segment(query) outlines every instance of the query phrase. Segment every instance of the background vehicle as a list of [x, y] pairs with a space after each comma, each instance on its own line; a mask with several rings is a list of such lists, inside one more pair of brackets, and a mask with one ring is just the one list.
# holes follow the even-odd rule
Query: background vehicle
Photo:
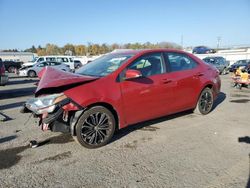
[[64, 63], [70, 66], [70, 69], [73, 70], [75, 69], [74, 60], [73, 62], [73, 57], [71, 56], [41, 56], [37, 58], [36, 58], [34, 62], [27, 63], [23, 64], [23, 67], [31, 66], [39, 62], [50, 61], [55, 61], [53, 62], [57, 61], [56, 62]]
[[204, 54], [211, 53], [215, 53], [215, 50], [207, 47], [205, 46], [198, 46], [194, 48], [193, 47], [192, 53], [195, 54]]
[[83, 66], [82, 62], [79, 60], [74, 60], [74, 69], [78, 69], [82, 66]]
[[122, 53], [114, 53], [103, 56], [82, 67], [76, 71], [77, 74], [69, 73], [56, 70], [49, 67], [44, 71], [36, 92], [36, 98], [29, 99], [26, 103], [23, 111], [35, 113], [40, 119], [42, 130], [47, 130], [69, 132], [76, 137], [80, 144], [88, 148], [96, 148], [107, 144], [113, 136], [115, 129], [120, 129], [139, 122], [191, 109], [200, 114], [204, 115], [209, 113], [213, 107], [213, 103], [220, 91], [221, 82], [217, 69], [212, 66], [208, 65], [194, 55], [177, 50], [135, 50]]
[[23, 62], [17, 61], [3, 61], [5, 68], [9, 73], [14, 73], [14, 72], [22, 67]]
[[49, 66], [54, 68], [57, 69], [65, 71], [70, 71], [69, 65], [67, 65], [63, 63], [57, 62], [53, 62], [45, 61], [43, 62], [39, 62], [32, 66], [24, 67], [19, 70], [19, 75], [22, 76], [34, 77], [37, 76], [40, 71], [45, 67]]
[[229, 71], [232, 72], [238, 68], [240, 67], [244, 67], [245, 69], [250, 70], [250, 60], [248, 59], [244, 59], [246, 60], [240, 60], [236, 62], [229, 67]]
[[226, 74], [228, 69], [229, 63], [230, 62], [226, 61], [226, 59], [222, 57], [207, 57], [203, 59], [204, 62], [205, 60], [205, 62], [214, 66], [219, 70], [220, 74], [224, 74], [222, 75]]
[[8, 81], [8, 75], [6, 75], [5, 71], [5, 67], [0, 57], [0, 85], [6, 85], [6, 84]]

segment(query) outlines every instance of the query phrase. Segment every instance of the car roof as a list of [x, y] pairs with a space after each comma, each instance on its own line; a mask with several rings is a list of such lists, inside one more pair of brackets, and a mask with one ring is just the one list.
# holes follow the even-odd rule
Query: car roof
[[45, 63], [43, 62], [48, 63], [60, 63], [62, 62], [52, 61], [42, 61], [38, 63]]
[[172, 49], [168, 48], [170, 49], [136, 49], [138, 50], [128, 49], [120, 51], [119, 50], [114, 52], [109, 53], [112, 54], [122, 54], [120, 55], [132, 54], [134, 55], [147, 53], [162, 52], [169, 52], [182, 53], [186, 53], [186, 52], [182, 50]]
[[206, 46], [195, 46], [197, 47], [193, 47], [196, 48], [209, 48]]

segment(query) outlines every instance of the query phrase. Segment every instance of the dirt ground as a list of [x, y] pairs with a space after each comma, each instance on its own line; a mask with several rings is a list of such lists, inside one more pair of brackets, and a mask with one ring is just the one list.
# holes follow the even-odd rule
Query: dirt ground
[[[34, 119], [28, 114], [19, 113], [20, 105], [34, 93], [36, 79], [20, 78], [11, 78], [8, 85], [0, 88], [0, 111], [8, 120], [0, 123], [0, 187], [131, 187], [188, 187], [192, 188], [209, 187], [227, 187], [235, 188], [250, 187], [249, 176], [250, 160], [249, 156], [250, 150], [250, 98], [250, 89], [245, 88], [241, 90], [230, 87], [230, 75], [221, 76], [222, 80], [222, 89], [213, 111], [204, 117], [188, 112], [178, 114], [134, 125], [117, 132], [111, 143], [99, 149], [87, 149], [74, 142], [70, 135], [50, 132], [41, 132]], [[37, 140], [44, 144], [37, 148], [28, 148], [29, 140]]]

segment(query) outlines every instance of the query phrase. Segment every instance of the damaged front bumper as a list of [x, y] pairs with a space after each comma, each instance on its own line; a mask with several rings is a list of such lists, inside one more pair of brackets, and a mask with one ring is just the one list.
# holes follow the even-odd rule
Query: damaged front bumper
[[54, 132], [61, 132], [66, 133], [71, 132], [74, 136], [74, 127], [72, 124], [73, 120], [75, 117], [76, 112], [82, 111], [83, 110], [79, 105], [75, 103], [64, 95], [60, 94], [62, 95], [58, 95], [48, 96], [47, 98], [43, 97], [46, 99], [51, 99], [50, 103], [47, 101], [47, 106], [42, 104], [43, 103], [41, 99], [37, 98], [29, 99], [24, 105], [21, 110], [21, 113], [31, 113], [33, 114], [35, 118], [39, 118], [39, 122], [38, 124], [43, 131], [48, 130], [50, 130]]

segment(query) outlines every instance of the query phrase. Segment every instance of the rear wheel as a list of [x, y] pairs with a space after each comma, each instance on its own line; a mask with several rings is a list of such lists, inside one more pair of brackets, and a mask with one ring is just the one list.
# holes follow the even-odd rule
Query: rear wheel
[[110, 141], [113, 136], [115, 129], [115, 119], [112, 113], [106, 108], [102, 106], [96, 106], [91, 108], [85, 112], [83, 114], [80, 118], [76, 126], [76, 136], [79, 143], [83, 146], [91, 149], [93, 148], [97, 148], [105, 145]]
[[8, 69], [9, 74], [10, 73], [14, 73], [16, 68], [13, 66], [9, 66]]
[[28, 73], [28, 76], [31, 77], [35, 77], [36, 76], [36, 72], [32, 70], [31, 69]]
[[212, 90], [209, 88], [205, 88], [201, 93], [197, 103], [196, 107], [194, 111], [195, 113], [205, 115], [209, 113], [212, 109], [214, 101]]
[[225, 67], [222, 71], [222, 75], [226, 75], [227, 71]]

